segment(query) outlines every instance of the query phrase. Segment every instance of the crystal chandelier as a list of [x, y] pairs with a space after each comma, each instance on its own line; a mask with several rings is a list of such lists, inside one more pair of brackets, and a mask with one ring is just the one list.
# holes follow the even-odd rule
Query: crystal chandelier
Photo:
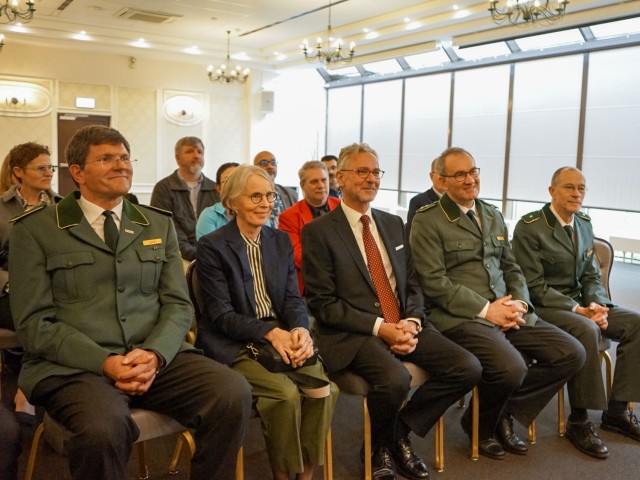
[[230, 68], [231, 61], [231, 57], [229, 54], [229, 41], [231, 34], [231, 30], [227, 30], [227, 63], [223, 63], [220, 67], [215, 68], [210, 64], [207, 70], [209, 78], [212, 82], [229, 83], [233, 82], [244, 83], [252, 71], [247, 68], [243, 69], [238, 65], [234, 68]]
[[334, 39], [332, 34], [331, 19], [331, 7], [332, 3], [330, 0], [328, 8], [328, 18], [327, 39], [325, 43], [321, 37], [317, 38], [315, 47], [310, 48], [307, 39], [303, 41], [302, 49], [305, 59], [312, 61], [317, 61], [326, 65], [337, 62], [347, 63], [351, 61], [355, 54], [355, 43], [351, 41], [348, 52], [343, 51], [342, 39]]
[[32, 20], [35, 9], [35, 4], [34, 0], [27, 0], [25, 7], [21, 9], [19, 0], [5, 0], [4, 4], [0, 4], [0, 24], [6, 24], [15, 22], [16, 20], [21, 22], [26, 23]]
[[505, 8], [501, 9], [497, 7], [498, 0], [490, 0], [490, 4], [489, 8], [493, 21], [498, 24], [509, 22], [515, 25], [525, 25], [530, 23], [551, 24], [555, 23], [564, 16], [566, 7], [568, 0], [559, 0], [552, 2], [548, 0], [507, 0]]

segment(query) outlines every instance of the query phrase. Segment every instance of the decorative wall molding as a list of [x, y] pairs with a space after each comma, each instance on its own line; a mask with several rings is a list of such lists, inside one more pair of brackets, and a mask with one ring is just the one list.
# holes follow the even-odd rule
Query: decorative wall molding
[[172, 91], [164, 91], [164, 99], [163, 112], [166, 120], [174, 124], [182, 126], [189, 126], [199, 124], [203, 119], [204, 108], [203, 107], [203, 98], [202, 94], [178, 92]]
[[27, 117], [37, 117], [44, 116], [51, 112], [53, 107], [51, 91], [43, 86], [38, 84], [24, 81], [20, 81], [0, 80], [0, 115], [6, 116]]

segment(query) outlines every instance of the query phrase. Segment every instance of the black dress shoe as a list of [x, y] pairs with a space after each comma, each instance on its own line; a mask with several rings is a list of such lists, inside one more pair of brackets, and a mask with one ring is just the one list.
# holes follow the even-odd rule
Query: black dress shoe
[[420, 457], [415, 453], [408, 438], [403, 438], [396, 441], [393, 452], [393, 455], [397, 469], [406, 477], [413, 480], [423, 480], [429, 478], [429, 473], [427, 467]]
[[503, 414], [498, 423], [496, 432], [498, 440], [499, 440], [505, 450], [511, 453], [522, 455], [526, 455], [528, 451], [526, 444], [514, 433], [513, 426], [513, 418], [507, 414]]
[[372, 478], [375, 480], [396, 480], [395, 471], [393, 466], [391, 454], [388, 448], [384, 447], [374, 447], [371, 460], [372, 466]]
[[505, 455], [505, 451], [501, 444], [493, 437], [492, 437], [479, 441], [479, 453], [484, 456], [494, 459], [500, 460], [504, 459]]
[[582, 452], [595, 458], [602, 459], [606, 459], [608, 456], [608, 450], [606, 446], [599, 437], [595, 431], [594, 425], [589, 421], [588, 420], [581, 422], [567, 422], [565, 436]]
[[603, 411], [601, 419], [601, 428], [605, 430], [620, 433], [637, 441], [640, 441], [640, 427], [639, 422], [634, 413], [627, 410], [621, 415], [612, 416], [605, 411]]

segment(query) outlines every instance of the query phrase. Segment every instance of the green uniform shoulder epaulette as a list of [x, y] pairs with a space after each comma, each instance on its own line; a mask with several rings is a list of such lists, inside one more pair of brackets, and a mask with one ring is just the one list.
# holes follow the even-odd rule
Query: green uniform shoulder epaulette
[[576, 215], [583, 220], [591, 222], [591, 217], [585, 213], [581, 211], [580, 211], [575, 214]]
[[484, 205], [488, 207], [490, 207], [494, 209], [499, 210], [497, 206], [493, 204], [489, 203], [484, 200], [480, 199], [475, 200], [478, 201], [482, 203]]
[[153, 206], [149, 205], [145, 205], [139, 204], [140, 205], [136, 205], [136, 206], [150, 209], [157, 212], [165, 215], [171, 217], [173, 215], [171, 211], [165, 210], [158, 207]]
[[423, 206], [419, 208], [416, 212], [417, 213], [426, 211], [434, 207], [438, 204], [438, 201], [436, 201], [429, 204]]
[[542, 212], [543, 211], [540, 210], [532, 212], [526, 214], [521, 217], [521, 219], [524, 223], [529, 224], [534, 222], [538, 220], [542, 217]]
[[26, 217], [46, 208], [47, 205], [43, 204], [40, 205], [35, 207], [15, 216], [10, 219], [10, 223], [14, 223]]

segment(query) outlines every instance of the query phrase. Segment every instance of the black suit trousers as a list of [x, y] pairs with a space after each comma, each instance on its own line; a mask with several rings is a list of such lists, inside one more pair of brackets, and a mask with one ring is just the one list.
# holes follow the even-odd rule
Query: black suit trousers
[[[372, 336], [366, 340], [358, 351], [348, 369], [364, 378], [370, 384], [370, 390], [367, 400], [372, 426], [372, 442], [374, 446], [392, 446], [395, 437], [394, 433], [399, 414], [404, 422], [418, 435], [424, 437], [451, 404], [455, 402], [474, 387], [480, 379], [482, 369], [477, 359], [468, 352], [443, 336], [429, 324], [418, 336], [419, 340], [415, 350], [406, 356], [394, 355], [384, 341], [378, 337]], [[412, 362], [427, 371], [431, 378], [418, 388], [404, 408], [401, 407], [408, 395], [411, 379], [408, 370], [402, 365], [402, 361]]]
[[227, 480], [234, 477], [237, 452], [242, 443], [251, 407], [251, 390], [244, 377], [225, 366], [194, 352], [184, 352], [178, 354], [171, 363], [160, 372], [147, 392], [140, 396], [129, 396], [113, 386], [109, 378], [90, 373], [84, 373], [68, 376], [51, 376], [39, 382], [33, 392], [32, 399], [35, 404], [43, 405], [51, 417], [73, 433], [66, 446], [72, 477], [77, 480], [96, 479], [120, 480], [127, 477], [126, 467], [133, 443], [140, 434], [129, 414], [129, 408], [142, 408], [168, 414], [184, 425], [195, 430], [196, 451], [192, 459], [190, 478]]
[[504, 332], [497, 328], [477, 322], [466, 322], [443, 332], [449, 338], [474, 354], [483, 366], [482, 380], [479, 385], [480, 421], [480, 439], [494, 436], [498, 421], [503, 411], [513, 416], [524, 425], [529, 425], [559, 389], [582, 368], [586, 357], [585, 350], [577, 340], [553, 325], [539, 319], [533, 327], [522, 327]]

